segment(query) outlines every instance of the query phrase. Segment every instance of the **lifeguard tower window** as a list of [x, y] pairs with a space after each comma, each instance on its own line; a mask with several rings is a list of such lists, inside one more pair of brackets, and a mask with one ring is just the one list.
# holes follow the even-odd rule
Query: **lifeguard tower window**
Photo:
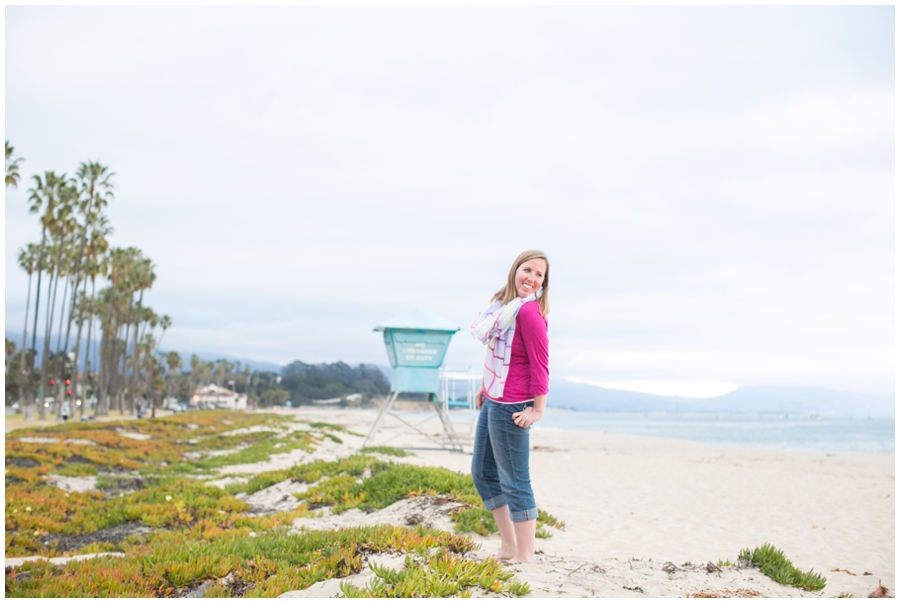
[[[372, 445], [385, 418], [390, 416], [438, 444], [440, 448], [462, 451], [462, 446], [447, 415], [446, 406], [441, 398], [441, 392], [439, 372], [444, 360], [452, 335], [461, 329], [450, 321], [417, 307], [378, 326], [373, 330], [382, 332], [389, 361], [392, 369], [391, 380], [391, 390], [375, 421], [363, 445]], [[402, 394], [405, 400], [410, 394], [431, 403], [442, 424], [443, 436], [439, 439], [419, 429], [424, 421], [415, 426], [393, 410], [393, 405]]]

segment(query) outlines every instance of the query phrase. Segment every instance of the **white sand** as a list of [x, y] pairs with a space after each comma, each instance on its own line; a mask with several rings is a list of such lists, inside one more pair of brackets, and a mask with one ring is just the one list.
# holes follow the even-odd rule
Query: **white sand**
[[[532, 431], [531, 477], [538, 506], [566, 522], [565, 531], [554, 530], [552, 539], [538, 539], [538, 562], [532, 566], [515, 566], [519, 579], [531, 583], [533, 596], [655, 596], [682, 597], [701, 592], [788, 597], [835, 597], [842, 593], [865, 597], [882, 583], [894, 593], [894, 455], [781, 451], [717, 447], [676, 440], [592, 432]], [[707, 563], [736, 559], [740, 551], [768, 542], [783, 550], [800, 570], [818, 572], [828, 580], [824, 592], [810, 593], [777, 584], [755, 569], [707, 571]], [[374, 420], [374, 411], [303, 409], [293, 411], [300, 420], [333, 422], [365, 435]], [[468, 472], [472, 456], [448, 451], [414, 450], [415, 456], [396, 460]], [[388, 445], [426, 447], [433, 444], [416, 434], [399, 436]], [[478, 538], [481, 557], [497, 552], [499, 536]], [[343, 525], [336, 516], [328, 518], [328, 528], [362, 523], [356, 512], [347, 513]], [[380, 432], [376, 445], [400, 432], [399, 422], [391, 422]], [[363, 438], [341, 435], [348, 449], [361, 446]], [[437, 420], [426, 424], [435, 435], [441, 430]], [[316, 596], [332, 596], [340, 591], [324, 592], [319, 584]], [[402, 513], [389, 522], [402, 523]]]

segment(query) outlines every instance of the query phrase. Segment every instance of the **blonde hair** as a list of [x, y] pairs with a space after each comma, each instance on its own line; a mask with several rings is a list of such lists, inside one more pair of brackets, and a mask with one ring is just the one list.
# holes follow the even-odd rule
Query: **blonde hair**
[[506, 284], [492, 296], [491, 301], [499, 301], [504, 305], [518, 297], [515, 285], [515, 277], [517, 269], [524, 263], [533, 259], [543, 259], [546, 264], [546, 270], [544, 275], [542, 296], [537, 300], [542, 315], [546, 318], [549, 316], [549, 274], [550, 270], [549, 261], [543, 251], [536, 250], [527, 250], [519, 255], [513, 263], [509, 272]]

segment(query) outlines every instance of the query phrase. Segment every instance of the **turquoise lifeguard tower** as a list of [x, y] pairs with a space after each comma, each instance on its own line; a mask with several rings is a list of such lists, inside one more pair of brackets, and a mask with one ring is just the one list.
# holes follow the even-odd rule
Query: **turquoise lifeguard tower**
[[[448, 448], [462, 452], [462, 446], [450, 420], [445, 405], [440, 398], [441, 385], [439, 372], [444, 360], [452, 335], [461, 329], [450, 321], [417, 307], [374, 328], [382, 333], [392, 371], [391, 378], [391, 391], [364, 443], [364, 447], [371, 444], [385, 417], [389, 415], [435, 442], [442, 448]], [[427, 394], [428, 401], [432, 403], [442, 423], [445, 439], [441, 441], [418, 428], [424, 421], [415, 425], [393, 411], [393, 405], [401, 393]]]

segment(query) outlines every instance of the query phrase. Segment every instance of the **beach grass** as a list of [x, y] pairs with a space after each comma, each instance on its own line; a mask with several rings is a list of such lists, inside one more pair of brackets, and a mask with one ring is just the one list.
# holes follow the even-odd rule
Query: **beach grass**
[[757, 567], [766, 575], [776, 582], [809, 591], [818, 591], [823, 590], [826, 584], [826, 579], [819, 574], [812, 571], [802, 572], [796, 568], [781, 550], [768, 543], [751, 550], [746, 548], [740, 552], [738, 560], [745, 567]]

